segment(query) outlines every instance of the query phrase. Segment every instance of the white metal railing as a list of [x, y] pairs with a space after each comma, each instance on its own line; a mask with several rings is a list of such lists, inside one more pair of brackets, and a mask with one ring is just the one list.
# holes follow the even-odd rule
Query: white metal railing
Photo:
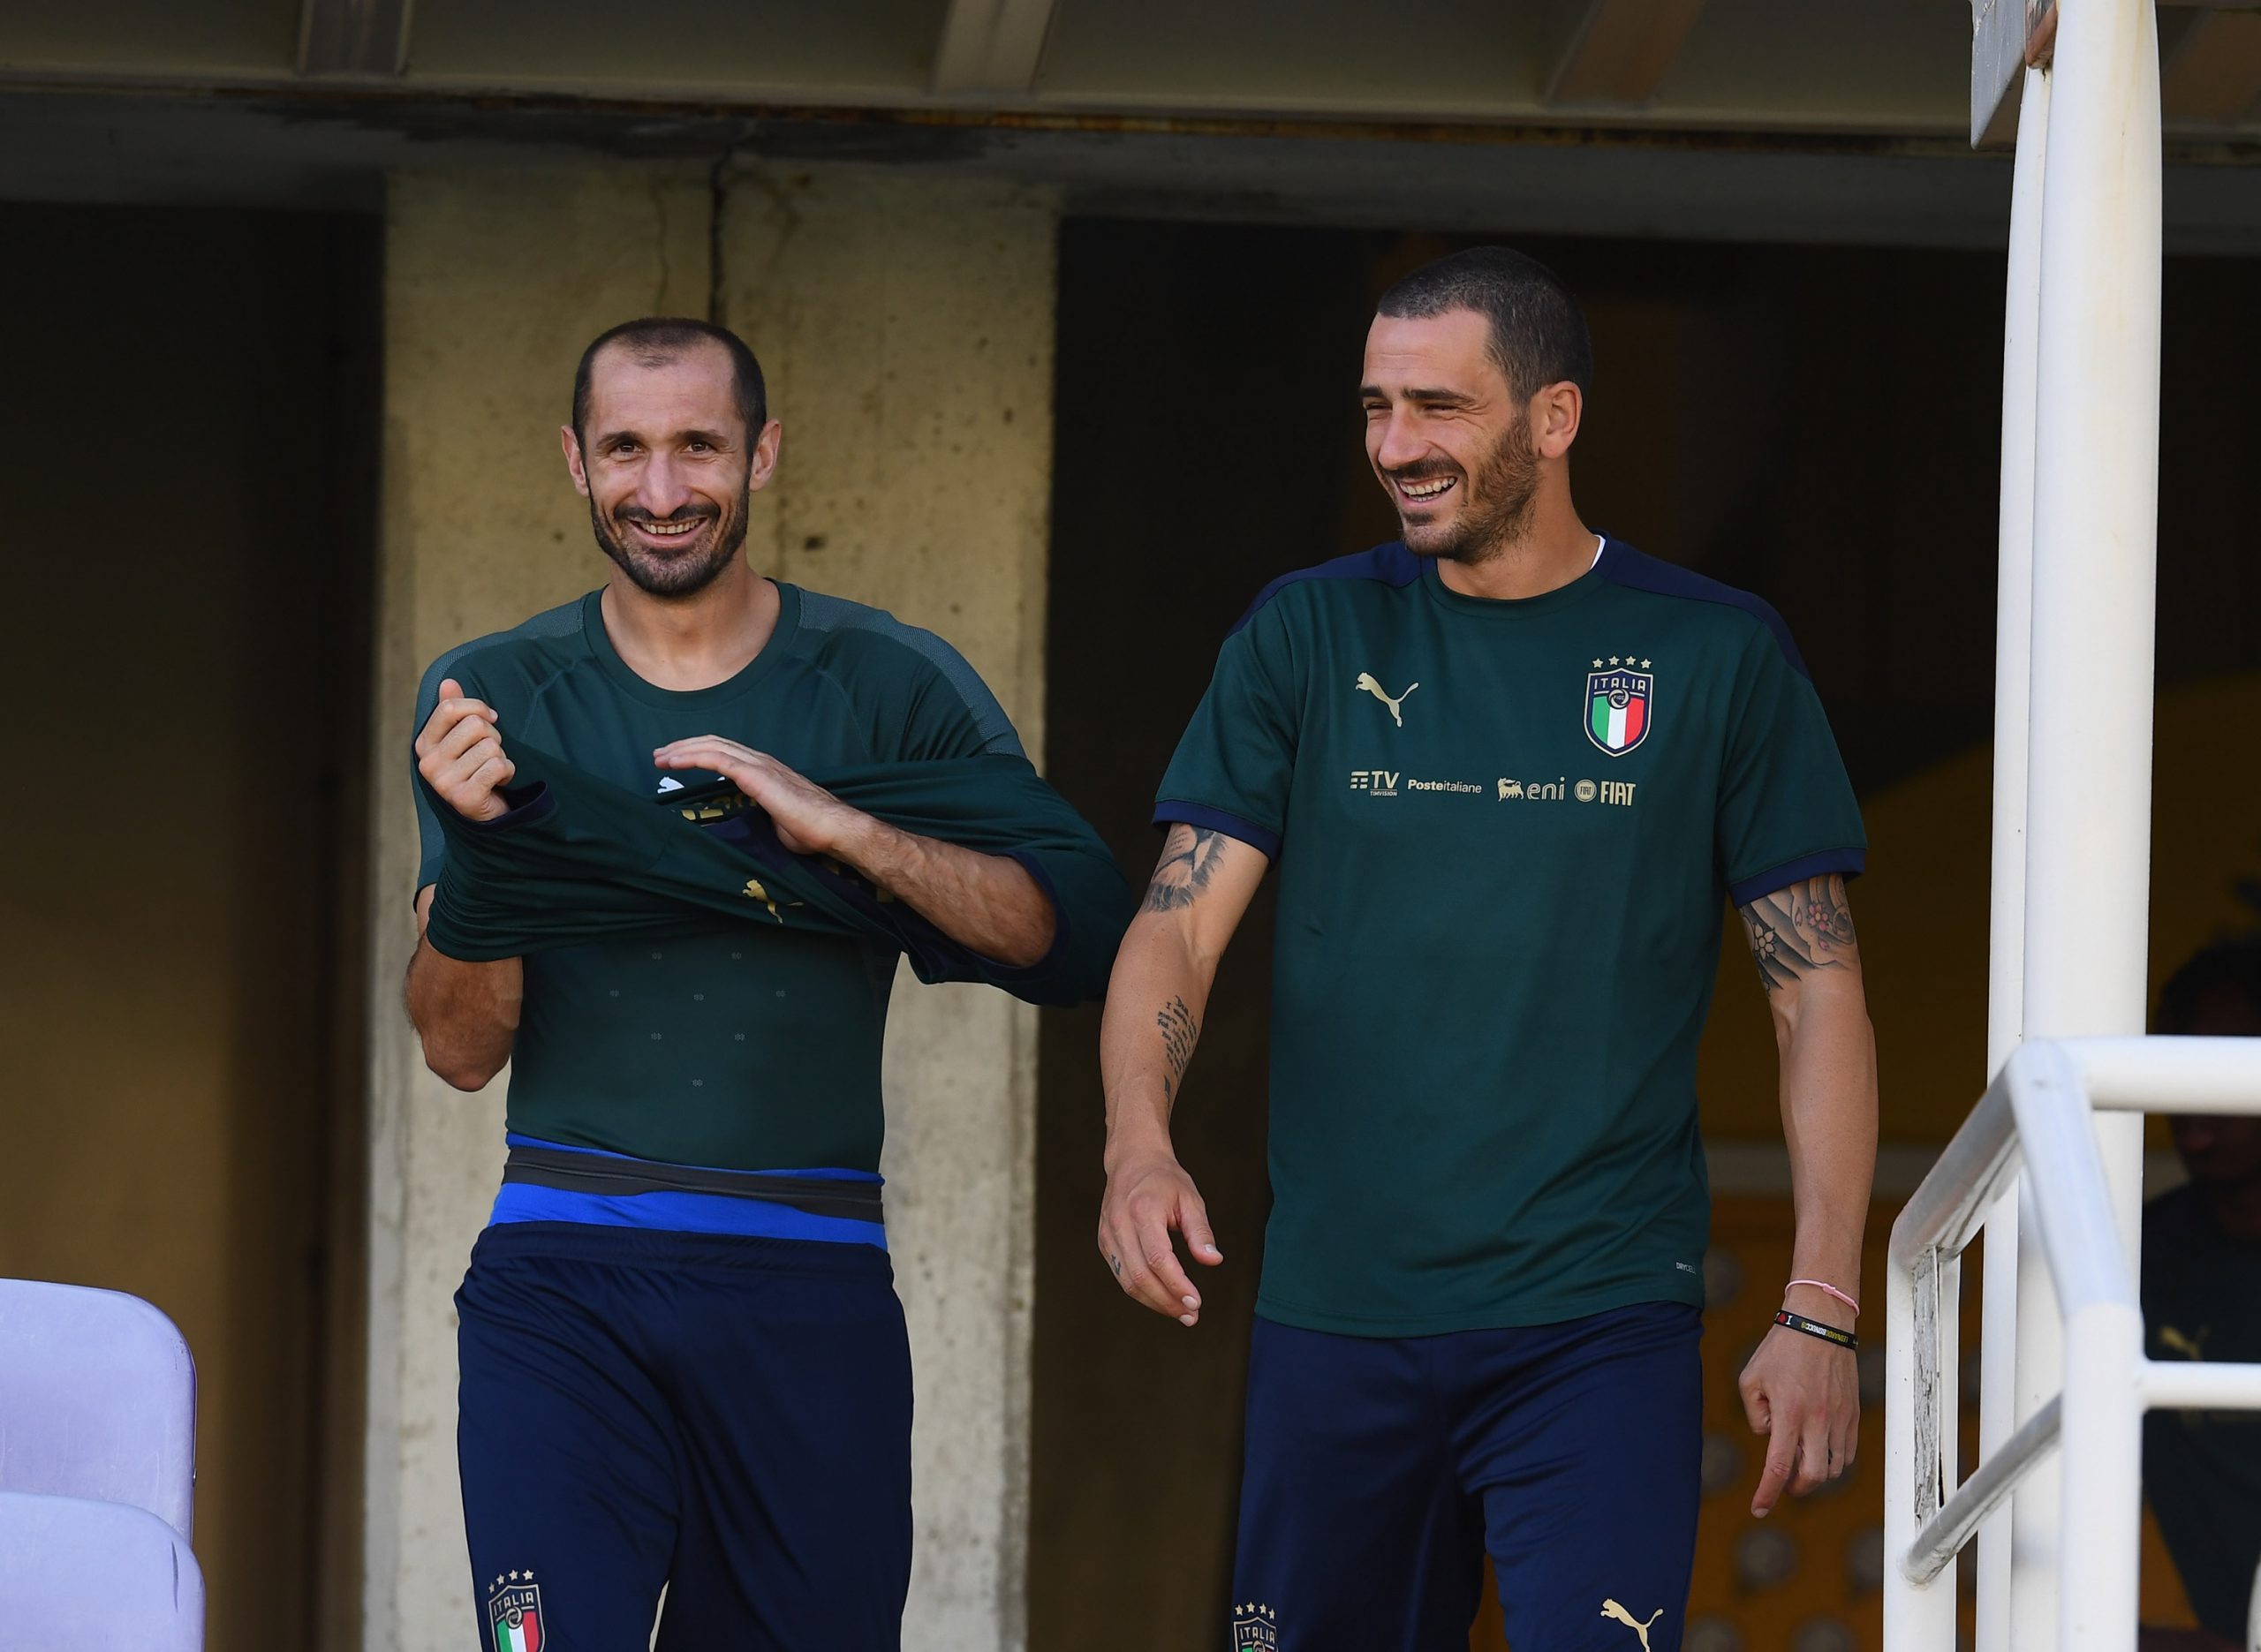
[[[2063, 1652], [2131, 1652], [2136, 1645], [2143, 1413], [2149, 1408], [2261, 1409], [2261, 1365], [2148, 1361], [2135, 1273], [2121, 1246], [2095, 1130], [2094, 1113], [2261, 1113], [2261, 1038], [2109, 1037], [2032, 1041], [2015, 1052], [1893, 1226], [1888, 1269], [1885, 1641], [1886, 1652], [1947, 1652], [1956, 1645], [1955, 1556], [1981, 1523], [2052, 1450], [2062, 1445], [2061, 1503], [2056, 1523], [2057, 1646]], [[2023, 1171], [2029, 1217], [2021, 1243], [2040, 1243], [2063, 1329], [2063, 1389], [1958, 1484], [1955, 1336], [1961, 1256]]]

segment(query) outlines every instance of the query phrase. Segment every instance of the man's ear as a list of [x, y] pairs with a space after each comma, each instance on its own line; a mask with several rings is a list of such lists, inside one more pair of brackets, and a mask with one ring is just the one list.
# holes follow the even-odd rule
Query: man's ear
[[1583, 414], [1583, 395], [1576, 382], [1564, 381], [1543, 387], [1526, 407], [1526, 417], [1536, 452], [1544, 459], [1559, 459], [1566, 456], [1578, 434]]
[[782, 445], [782, 424], [773, 418], [764, 424], [754, 442], [749, 457], [748, 492], [758, 491], [772, 479], [780, 458]]
[[571, 425], [560, 426], [561, 443], [570, 474], [577, 491], [585, 498], [591, 495], [578, 435]]

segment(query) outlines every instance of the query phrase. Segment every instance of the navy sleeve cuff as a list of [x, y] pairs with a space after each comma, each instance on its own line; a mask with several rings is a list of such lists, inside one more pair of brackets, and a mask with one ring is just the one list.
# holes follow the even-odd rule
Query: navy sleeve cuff
[[1168, 800], [1158, 801], [1153, 818], [1153, 825], [1185, 824], [1197, 829], [1215, 831], [1251, 845], [1274, 861], [1279, 858], [1282, 844], [1281, 834], [1229, 812], [1199, 804]]
[[1845, 848], [1821, 851], [1786, 863], [1729, 885], [1729, 900], [1737, 908], [1798, 882], [1838, 872], [1850, 878], [1859, 876], [1864, 870], [1865, 850], [1858, 848]]

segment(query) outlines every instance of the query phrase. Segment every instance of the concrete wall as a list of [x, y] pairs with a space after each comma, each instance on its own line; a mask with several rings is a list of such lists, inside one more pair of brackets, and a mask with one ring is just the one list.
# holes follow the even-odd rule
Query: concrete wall
[[[1048, 201], [964, 184], [920, 185], [854, 172], [738, 170], [725, 180], [719, 225], [705, 174], [609, 166], [598, 170], [397, 176], [389, 208], [386, 464], [376, 727], [367, 1648], [415, 1652], [461, 1643], [471, 1603], [454, 1471], [454, 1322], [449, 1303], [500, 1169], [503, 1082], [465, 1098], [425, 1074], [397, 1004], [416, 851], [405, 763], [414, 680], [433, 654], [600, 583], [605, 570], [556, 453], [573, 363], [586, 340], [614, 321], [652, 311], [704, 313], [717, 245], [721, 313], [761, 354], [786, 434], [781, 480], [756, 502], [747, 553], [761, 570], [884, 606], [956, 641], [1040, 749], [1055, 215]], [[888, 1055], [891, 1237], [918, 1372], [915, 1466], [919, 1547], [905, 1638], [912, 1648], [1010, 1648], [1022, 1641], [1034, 1045], [1033, 1015], [992, 992], [906, 985], [897, 1001]]]

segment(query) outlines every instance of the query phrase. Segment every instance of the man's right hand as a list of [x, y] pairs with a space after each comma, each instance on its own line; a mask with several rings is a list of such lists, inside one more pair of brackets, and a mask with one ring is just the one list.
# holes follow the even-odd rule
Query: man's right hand
[[1100, 1250], [1123, 1291], [1134, 1300], [1190, 1327], [1198, 1322], [1200, 1297], [1176, 1256], [1170, 1236], [1173, 1228], [1183, 1233], [1193, 1259], [1211, 1267], [1222, 1263], [1202, 1200], [1191, 1179], [1169, 1151], [1155, 1150], [1111, 1168], [1103, 1198], [1098, 1238]]
[[510, 805], [499, 792], [512, 778], [516, 770], [502, 747], [496, 713], [484, 701], [465, 697], [459, 683], [451, 677], [440, 683], [438, 704], [414, 743], [420, 773], [439, 796], [463, 818], [476, 822], [491, 820], [508, 811]]

